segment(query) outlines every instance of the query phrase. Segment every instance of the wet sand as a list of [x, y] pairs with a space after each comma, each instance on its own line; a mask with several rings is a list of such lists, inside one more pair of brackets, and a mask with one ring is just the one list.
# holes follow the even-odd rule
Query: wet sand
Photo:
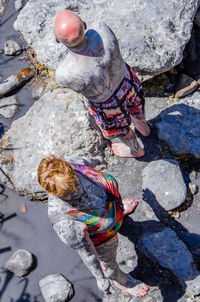
[[[41, 203], [31, 201], [27, 198], [22, 197], [17, 193], [5, 188], [4, 195], [0, 194], [0, 211], [3, 216], [0, 216], [0, 302], [41, 302], [45, 300], [41, 297], [38, 281], [46, 275], [58, 272], [62, 274], [74, 284], [75, 290], [75, 297], [70, 301], [79, 302], [89, 302], [102, 301], [102, 294], [98, 289], [94, 278], [85, 266], [76, 252], [74, 252], [61, 241], [54, 232], [49, 222], [47, 214], [47, 206]], [[19, 278], [12, 275], [5, 271], [4, 265], [14, 251], [21, 248], [30, 251], [35, 257], [35, 269], [24, 278]], [[13, 28], [13, 24], [17, 17], [14, 7], [14, 0], [8, 0], [8, 5], [5, 14], [0, 17], [0, 49], [3, 49], [4, 42], [8, 39], [13, 39], [21, 45], [25, 45], [18, 34]], [[0, 138], [9, 129], [14, 119], [17, 119], [24, 115], [34, 102], [27, 84], [26, 86], [17, 92], [18, 100], [20, 104], [20, 109], [11, 121], [0, 116]], [[3, 80], [18, 71], [29, 65], [25, 62], [18, 59], [24, 55], [16, 57], [10, 57], [0, 53], [0, 75]], [[20, 208], [25, 203], [26, 212], [21, 212]]]

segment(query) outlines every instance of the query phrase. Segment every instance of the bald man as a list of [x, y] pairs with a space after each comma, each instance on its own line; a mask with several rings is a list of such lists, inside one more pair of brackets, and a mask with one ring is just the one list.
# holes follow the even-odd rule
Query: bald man
[[54, 32], [57, 42], [61, 42], [69, 51], [65, 59], [59, 65], [56, 71], [56, 80], [60, 86], [69, 88], [83, 95], [88, 99], [92, 114], [94, 115], [96, 122], [105, 138], [111, 140], [111, 149], [116, 156], [123, 157], [142, 157], [145, 153], [139, 144], [135, 134], [130, 127], [132, 122], [136, 129], [144, 136], [150, 136], [150, 129], [146, 122], [144, 111], [144, 94], [142, 86], [135, 73], [124, 61], [121, 56], [117, 39], [111, 29], [103, 23], [93, 23], [92, 28], [86, 31], [86, 24], [75, 14], [71, 11], [65, 10], [58, 13], [54, 22]]

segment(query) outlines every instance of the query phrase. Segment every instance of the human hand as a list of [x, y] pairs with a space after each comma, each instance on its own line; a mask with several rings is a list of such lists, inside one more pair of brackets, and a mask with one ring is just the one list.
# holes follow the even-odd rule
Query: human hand
[[100, 290], [104, 292], [104, 293], [108, 295], [111, 294], [110, 289], [111, 285], [109, 279], [105, 278], [101, 279], [97, 279], [97, 284]]

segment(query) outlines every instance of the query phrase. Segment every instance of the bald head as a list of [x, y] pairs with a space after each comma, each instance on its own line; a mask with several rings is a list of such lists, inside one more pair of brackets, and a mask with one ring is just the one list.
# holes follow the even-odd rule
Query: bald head
[[83, 41], [85, 33], [85, 29], [84, 25], [82, 21], [76, 14], [69, 10], [64, 10], [60, 12], [59, 12], [56, 17], [54, 23], [54, 33], [57, 40], [62, 43], [69, 47], [74, 47], [81, 43]]

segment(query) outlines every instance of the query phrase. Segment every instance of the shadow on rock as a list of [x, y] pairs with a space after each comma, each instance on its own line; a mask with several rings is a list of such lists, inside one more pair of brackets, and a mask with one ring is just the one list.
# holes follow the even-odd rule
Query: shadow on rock
[[152, 261], [141, 252], [137, 247], [138, 242], [142, 235], [150, 231], [153, 232], [159, 232], [166, 227], [160, 222], [151, 220], [142, 222], [135, 222], [132, 218], [127, 216], [124, 220], [123, 224], [120, 230], [120, 234], [126, 236], [130, 241], [134, 243], [138, 259], [137, 261], [137, 265], [134, 269], [130, 274], [134, 277], [143, 281], [147, 284], [152, 287], [159, 287], [163, 299], [162, 301], [157, 290], [152, 292], [150, 291], [148, 295], [155, 297], [156, 301], [171, 302], [175, 302], [179, 300], [185, 293], [186, 285], [180, 283], [177, 277], [167, 270], [162, 268], [159, 264]]
[[[199, 128], [200, 120], [200, 110], [194, 107], [186, 105], [181, 103], [182, 104], [177, 104], [167, 108], [160, 113], [155, 119], [159, 139], [165, 142], [169, 147], [171, 151], [175, 156], [179, 156], [184, 158], [189, 157], [199, 160], [200, 158], [200, 132]], [[191, 103], [191, 105], [198, 105], [200, 109], [199, 93], [195, 93], [189, 100]]]

